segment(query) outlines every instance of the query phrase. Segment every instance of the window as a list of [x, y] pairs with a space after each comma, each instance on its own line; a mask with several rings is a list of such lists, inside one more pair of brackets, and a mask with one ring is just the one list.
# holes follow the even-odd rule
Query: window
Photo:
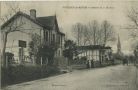
[[46, 30], [46, 41], [48, 41], [48, 32]]
[[53, 34], [53, 42], [55, 42], [55, 34]]
[[58, 37], [58, 42], [60, 45], [60, 34]]
[[63, 37], [61, 35], [61, 40], [60, 41], [62, 47], [62, 39]]
[[44, 29], [44, 42], [45, 40], [46, 34], [45, 33], [46, 31]]
[[59, 51], [59, 57], [60, 55], [60, 49]]
[[48, 41], [48, 32], [44, 30], [44, 40], [47, 41]]

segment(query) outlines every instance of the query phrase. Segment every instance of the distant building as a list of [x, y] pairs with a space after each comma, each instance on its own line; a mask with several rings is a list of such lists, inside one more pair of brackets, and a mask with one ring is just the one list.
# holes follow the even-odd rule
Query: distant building
[[117, 53], [118, 55], [122, 55], [123, 54], [121, 50], [121, 44], [119, 35], [118, 34], [118, 38], [117, 49]]
[[79, 52], [77, 56], [73, 58], [77, 58], [76, 57], [80, 59], [83, 57], [86, 57], [88, 61], [91, 61], [92, 60], [97, 63], [101, 63], [105, 61], [107, 60], [105, 59], [110, 60], [110, 56], [109, 56], [112, 51], [111, 47], [107, 47], [99, 45], [90, 45], [88, 46], [78, 46], [77, 49], [78, 53]]
[[[6, 52], [10, 52], [14, 54], [14, 59], [16, 63], [22, 63], [22, 61], [30, 63], [35, 63], [35, 61], [31, 61], [29, 55], [29, 50], [28, 52], [29, 47], [28, 45], [31, 40], [31, 36], [32, 34], [36, 34], [40, 35], [41, 41], [41, 43], [49, 45], [53, 42], [55, 42], [59, 46], [56, 52], [55, 53], [55, 57], [59, 57], [63, 55], [62, 53], [64, 48], [64, 42], [65, 34], [60, 31], [58, 25], [58, 23], [56, 15], [53, 16], [37, 17], [35, 8], [30, 10], [30, 15], [28, 15], [20, 11], [18, 12], [1, 26], [1, 30], [4, 31], [4, 30], [8, 30], [10, 26], [14, 27], [19, 26], [21, 27], [16, 28], [20, 30], [18, 31], [12, 32], [8, 34], [7, 46], [6, 47]], [[22, 23], [22, 25], [20, 26], [20, 23]], [[24, 47], [23, 49], [20, 47]]]

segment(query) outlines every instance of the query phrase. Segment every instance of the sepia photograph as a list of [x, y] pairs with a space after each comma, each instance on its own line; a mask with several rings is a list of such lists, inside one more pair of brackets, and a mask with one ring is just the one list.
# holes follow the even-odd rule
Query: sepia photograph
[[56, 1], [51, 0], [41, 1], [0, 1], [0, 68], [1, 83], [0, 84], [1, 90], [138, 90], [138, 0], [71, 0]]

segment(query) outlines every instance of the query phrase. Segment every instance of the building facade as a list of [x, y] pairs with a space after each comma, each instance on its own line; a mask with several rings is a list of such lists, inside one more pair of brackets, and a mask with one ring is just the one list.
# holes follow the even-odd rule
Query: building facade
[[100, 63], [99, 64], [104, 62], [108, 60], [110, 60], [110, 55], [112, 52], [112, 51], [111, 47], [107, 47], [99, 45], [91, 45], [87, 46], [79, 46], [78, 49], [79, 54], [75, 57], [73, 58], [77, 58], [76, 57], [80, 59], [83, 57], [86, 57], [87, 61], [90, 62], [92, 61], [96, 63]]
[[[32, 42], [32, 35], [37, 36], [35, 37], [39, 36], [40, 44], [47, 45], [49, 45], [54, 42], [55, 43], [59, 46], [55, 52], [55, 57], [62, 57], [63, 55], [62, 53], [64, 48], [64, 44], [65, 34], [60, 31], [58, 25], [58, 23], [56, 15], [53, 16], [37, 17], [35, 8], [30, 10], [30, 15], [27, 15], [27, 14], [20, 11], [18, 12], [1, 26], [1, 32], [3, 32], [7, 30], [11, 30], [7, 37], [6, 52], [10, 52], [10, 53], [14, 54], [14, 59], [13, 59], [15, 63], [22, 63], [22, 61], [30, 63], [34, 63], [35, 65], [35, 61], [30, 59], [29, 52], [29, 44], [31, 40]], [[12, 31], [13, 29], [13, 33]]]

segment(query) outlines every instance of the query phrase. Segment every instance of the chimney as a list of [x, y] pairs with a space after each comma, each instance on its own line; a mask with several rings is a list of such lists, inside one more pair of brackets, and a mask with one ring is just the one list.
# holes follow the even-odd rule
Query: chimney
[[36, 19], [36, 10], [35, 9], [31, 9], [30, 12], [30, 16], [32, 19]]

